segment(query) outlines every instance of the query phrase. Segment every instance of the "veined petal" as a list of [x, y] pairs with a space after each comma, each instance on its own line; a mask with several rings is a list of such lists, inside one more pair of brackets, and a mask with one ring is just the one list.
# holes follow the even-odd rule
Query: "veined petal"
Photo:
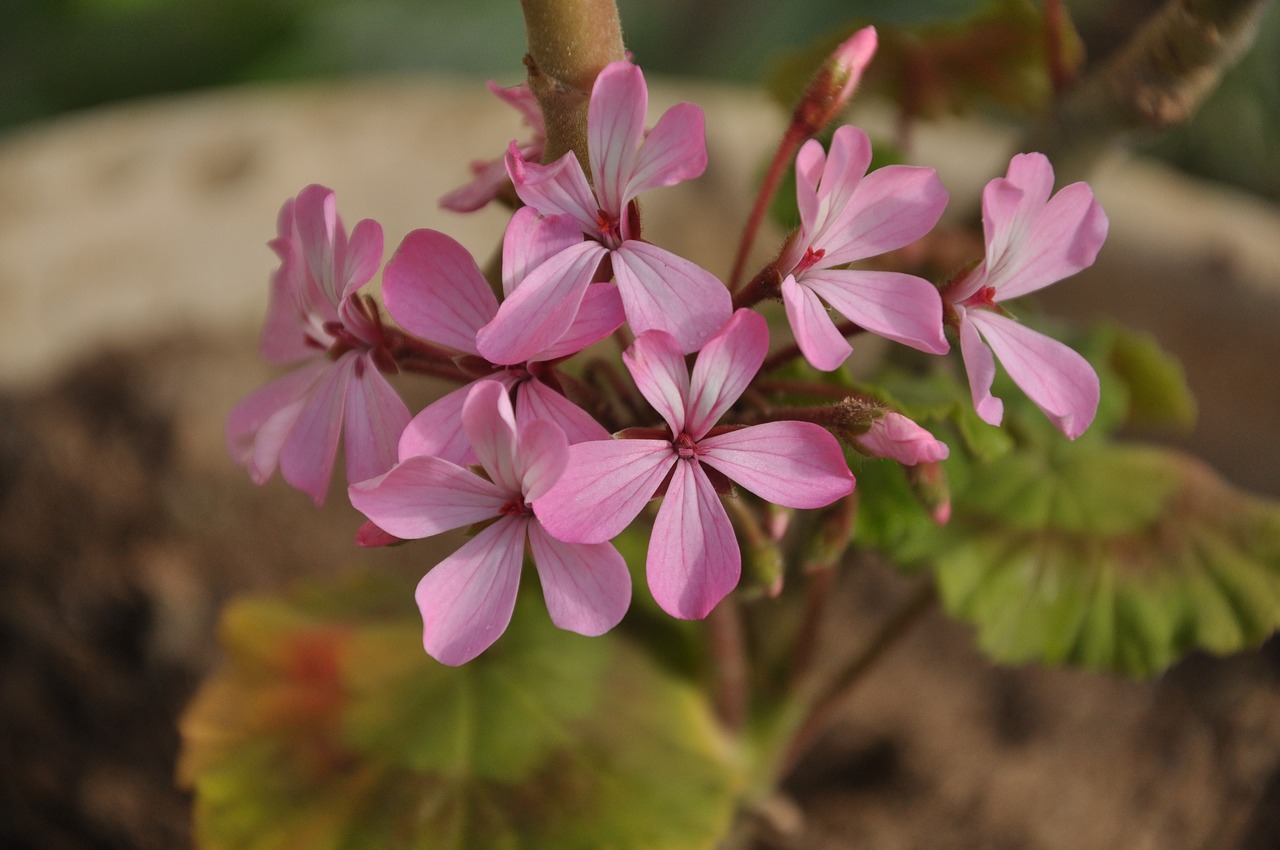
[[597, 243], [584, 241], [577, 243], [545, 261], [532, 271], [501, 305], [493, 319], [478, 331], [476, 342], [480, 354], [492, 363], [508, 365], [526, 362], [552, 346], [563, 337], [573, 323], [589, 284], [607, 249]]
[[586, 544], [564, 543], [552, 537], [535, 521], [528, 525], [528, 538], [550, 616], [556, 626], [581, 634], [592, 636], [603, 634], [618, 624], [629, 606], [631, 593], [631, 579], [625, 561], [610, 543]]
[[768, 325], [761, 315], [744, 307], [736, 311], [720, 331], [710, 339], [698, 354], [691, 377], [688, 408], [684, 430], [695, 440], [700, 439], [738, 399], [759, 370], [768, 349]]
[[323, 502], [329, 483], [336, 454], [344, 416], [348, 385], [354, 372], [356, 361], [362, 356], [359, 352], [351, 351], [339, 358], [312, 388], [295, 423], [280, 451], [280, 473], [290, 485], [310, 495], [317, 506]]
[[820, 226], [819, 215], [820, 207], [818, 195], [818, 187], [822, 179], [826, 161], [826, 153], [819, 141], [811, 138], [802, 145], [797, 155], [795, 167], [797, 204], [802, 228], [800, 254], [806, 248]]
[[300, 251], [312, 278], [320, 287], [327, 301], [336, 305], [340, 299], [334, 276], [334, 264], [335, 244], [340, 238], [346, 240], [337, 214], [335, 193], [326, 187], [314, 184], [303, 189], [297, 197], [293, 211], [294, 222], [297, 230]]
[[646, 564], [647, 581], [655, 601], [670, 615], [683, 619], [702, 619], [738, 584], [741, 572], [741, 554], [731, 523], [710, 481], [695, 461], [676, 462], [676, 469], [653, 526]]
[[419, 583], [415, 595], [424, 623], [424, 647], [430, 655], [446, 665], [457, 666], [473, 659], [490, 646], [508, 627], [514, 609], [524, 552], [527, 520], [507, 517], [491, 525], [429, 571]]
[[827, 430], [811, 422], [781, 421], [761, 424], [705, 438], [699, 442], [700, 460], [767, 501], [788, 507], [809, 509], [824, 506], [853, 492], [855, 480], [849, 470], [839, 443]]
[[339, 300], [345, 299], [370, 280], [381, 265], [384, 245], [382, 227], [375, 221], [366, 219], [358, 222], [352, 232], [349, 240], [342, 248], [341, 255], [335, 258], [340, 268], [342, 287]]
[[512, 142], [505, 157], [506, 168], [520, 199], [543, 215], [568, 215], [578, 222], [585, 234], [598, 234], [599, 205], [579, 162], [572, 152], [568, 152], [554, 162], [544, 165], [526, 161], [515, 142]]
[[661, 331], [649, 331], [638, 336], [623, 354], [623, 361], [640, 391], [676, 435], [685, 429], [687, 418], [687, 402], [690, 392], [689, 374], [681, 348], [673, 337]]
[[677, 459], [672, 444], [665, 440], [647, 440], [612, 439], [574, 444], [569, 449], [569, 464], [554, 487], [533, 503], [534, 513], [550, 534], [565, 542], [600, 543], [610, 540], [626, 528], [652, 497]]
[[436, 457], [419, 456], [403, 461], [381, 476], [349, 485], [348, 494], [353, 506], [386, 532], [403, 539], [420, 539], [496, 517], [511, 497], [503, 488], [466, 469]]
[[397, 446], [401, 435], [411, 418], [407, 406], [375, 366], [370, 356], [363, 354], [363, 365], [358, 365], [349, 384], [345, 414], [345, 434], [344, 439], [347, 480], [352, 482], [365, 480], [386, 472], [397, 460]]
[[474, 381], [462, 409], [462, 424], [483, 469], [488, 473], [490, 480], [510, 496], [515, 496], [522, 492], [520, 475], [516, 466], [517, 441], [515, 416], [507, 388], [500, 381]]
[[[476, 382], [472, 382], [439, 398], [414, 416], [402, 432], [398, 445], [398, 458], [402, 461], [414, 456], [435, 456], [463, 466], [478, 462], [462, 424], [462, 409], [468, 395]], [[495, 377], [480, 380], [497, 380]]]
[[1087, 184], [1080, 182], [1065, 187], [1052, 197], [1029, 223], [1020, 244], [1012, 246], [997, 266], [989, 269], [986, 284], [997, 289], [997, 300], [1006, 300], [1035, 291], [1072, 275], [1092, 265], [1107, 235], [1108, 219]]
[[[472, 165], [473, 179], [467, 183], [447, 193], [439, 199], [439, 207], [459, 213], [473, 212], [480, 209], [497, 197], [508, 179], [505, 161], [499, 158], [482, 164], [477, 162]], [[522, 149], [522, 154], [529, 155], [528, 147]]]
[[577, 315], [564, 335], [551, 346], [529, 360], [536, 361], [552, 360], [575, 354], [611, 334], [625, 322], [625, 312], [615, 283], [594, 283], [589, 285], [579, 307]]
[[950, 350], [943, 331], [941, 298], [936, 288], [924, 279], [902, 273], [881, 271], [824, 269], [807, 272], [801, 277], [802, 285], [808, 287], [845, 317], [872, 333], [929, 353], [941, 354]]
[[641, 69], [627, 60], [610, 63], [600, 71], [594, 84], [589, 104], [587, 124], [589, 160], [600, 208], [614, 220], [622, 218], [625, 188], [634, 168], [637, 150], [643, 137], [647, 108], [647, 89]]
[[407, 235], [383, 272], [383, 296], [388, 312], [405, 329], [418, 336], [465, 353], [477, 354], [476, 333], [498, 313], [497, 300], [469, 252], [449, 236], [432, 230], [420, 229]]
[[786, 314], [797, 344], [808, 362], [817, 369], [831, 371], [838, 368], [853, 350], [844, 336], [839, 333], [825, 306], [814, 292], [807, 287], [796, 282], [794, 276], [788, 274], [781, 287]]
[[514, 458], [515, 472], [520, 481], [520, 490], [526, 503], [530, 503], [543, 495], [555, 484], [567, 466], [569, 445], [562, 430], [554, 423], [543, 419], [525, 424], [519, 432], [516, 452]]
[[314, 385], [327, 374], [332, 364], [321, 358], [287, 374], [256, 390], [237, 404], [226, 419], [225, 434], [228, 451], [235, 463], [248, 469], [251, 479], [257, 484], [265, 483], [276, 469], [281, 448]]
[[936, 224], [946, 206], [949, 196], [933, 168], [892, 164], [867, 174], [832, 209], [832, 216], [820, 235], [814, 241], [814, 246], [826, 250], [820, 265], [829, 268], [895, 250], [913, 242], [927, 234]]
[[522, 207], [513, 214], [506, 230], [503, 242], [502, 275], [504, 296], [509, 296], [531, 271], [547, 260], [574, 245], [583, 241], [583, 234], [580, 226], [571, 216], [561, 215], [542, 216], [531, 207]]
[[556, 391], [539, 380], [533, 379], [519, 383], [515, 392], [515, 405], [517, 429], [522, 430], [530, 423], [536, 420], [546, 420], [559, 426], [569, 444], [589, 441], [610, 439], [610, 435], [590, 414]]
[[652, 329], [663, 330], [675, 338], [685, 353], [696, 351], [727, 321], [732, 311], [732, 300], [727, 289], [718, 278], [695, 264], [657, 246], [636, 240], [627, 240], [613, 254], [613, 266], [628, 321], [636, 335]]
[[869, 430], [856, 439], [863, 451], [874, 457], [889, 458], [907, 466], [943, 460], [949, 456], [949, 447], [936, 439], [933, 434], [902, 414], [887, 410], [883, 416], [875, 420]]
[[822, 230], [827, 232], [830, 222], [841, 214], [849, 205], [871, 162], [872, 150], [870, 141], [864, 132], [856, 127], [847, 124], [835, 129], [820, 183], [817, 189], [817, 197], [824, 211]]
[[982, 339], [967, 310], [960, 314], [959, 335], [962, 356], [965, 366], [975, 410], [981, 419], [989, 424], [998, 426], [1002, 423], [1003, 402], [990, 393], [995, 375], [995, 364], [993, 352]]
[[972, 310], [967, 312], [971, 323], [977, 327], [1012, 379], [1061, 431], [1070, 439], [1075, 439], [1087, 429], [1095, 417], [1100, 395], [1099, 381], [1095, 371], [1081, 355], [1062, 343], [1022, 325], [1014, 320], [989, 311]]
[[623, 205], [647, 190], [674, 185], [701, 175], [707, 166], [707, 154], [705, 132], [705, 117], [701, 108], [689, 103], [679, 103], [667, 110], [644, 138], [622, 192], [621, 200]]

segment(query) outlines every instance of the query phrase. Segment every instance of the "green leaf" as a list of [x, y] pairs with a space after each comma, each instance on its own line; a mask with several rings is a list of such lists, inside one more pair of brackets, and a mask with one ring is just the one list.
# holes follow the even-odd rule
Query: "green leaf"
[[1139, 446], [1117, 446], [1095, 441], [1049, 443], [1047, 451], [1023, 447], [989, 464], [973, 467], [934, 563], [942, 597], [950, 612], [977, 625], [981, 647], [999, 661], [1067, 663], [1143, 676], [1157, 673], [1195, 647], [1225, 653], [1257, 643], [1280, 626], [1280, 505], [1236, 491], [1199, 462], [1175, 451]]
[[459, 668], [443, 667], [424, 655], [410, 587], [387, 586], [382, 599], [399, 599], [397, 614], [346, 586], [313, 586], [286, 599], [246, 599], [231, 605], [223, 620], [223, 641], [231, 660], [206, 683], [182, 722], [184, 745], [179, 774], [195, 789], [197, 844], [207, 850], [329, 850], [465, 848], [713, 848], [726, 831], [742, 786], [742, 775], [702, 693], [691, 681], [654, 662], [633, 643], [617, 637], [585, 638], [552, 627], [540, 602], [520, 603], [508, 633], [480, 658]]
[[1114, 326], [1107, 329], [1111, 349], [1106, 364], [1117, 379], [1123, 382], [1128, 391], [1128, 421], [1141, 426], [1171, 427], [1185, 433], [1194, 427], [1197, 416], [1197, 406], [1180, 363], [1160, 346], [1154, 337], [1144, 332]]

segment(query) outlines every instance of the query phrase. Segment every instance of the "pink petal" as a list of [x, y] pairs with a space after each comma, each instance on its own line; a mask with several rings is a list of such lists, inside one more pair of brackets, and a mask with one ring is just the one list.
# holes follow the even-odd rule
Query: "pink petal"
[[1109, 221], [1086, 183], [1074, 183], [1060, 190], [1030, 223], [1021, 244], [1011, 247], [1008, 255], [994, 268], [990, 268], [986, 284], [997, 288], [997, 300], [1009, 299], [1035, 291], [1072, 275], [1093, 264], [1107, 234]]
[[554, 487], [533, 504], [534, 513], [550, 534], [565, 542], [600, 543], [610, 540], [626, 528], [650, 500], [676, 460], [671, 443], [664, 440], [619, 440], [612, 439], [570, 445], [568, 466]]
[[303, 189], [297, 197], [293, 213], [299, 241], [299, 248], [312, 277], [321, 288], [327, 300], [336, 305], [340, 299], [334, 278], [334, 263], [335, 245], [343, 230], [336, 211], [336, 198], [333, 191], [325, 187], [313, 184]]
[[821, 180], [816, 193], [824, 211], [822, 231], [828, 231], [831, 223], [847, 209], [870, 164], [872, 155], [871, 143], [863, 131], [851, 125], [843, 125], [834, 132]]
[[1099, 382], [1095, 371], [1083, 357], [1064, 344], [1024, 326], [1014, 320], [989, 311], [968, 311], [968, 318], [979, 330], [1012, 379], [1068, 439], [1075, 439], [1087, 429], [1095, 416], [1100, 396]]
[[521, 383], [516, 387], [515, 404], [517, 428], [522, 431], [533, 420], [546, 420], [559, 426], [569, 444], [589, 441], [610, 439], [610, 435], [592, 416], [565, 397], [539, 380], [532, 379]]
[[429, 571], [419, 583], [415, 595], [424, 623], [424, 649], [443, 664], [457, 666], [473, 659], [490, 646], [507, 628], [514, 610], [524, 552], [525, 531], [528, 521], [505, 518], [487, 528]]
[[610, 543], [578, 544], [561, 542], [550, 536], [536, 521], [528, 525], [528, 538], [550, 616], [556, 626], [581, 634], [595, 636], [607, 632], [619, 623], [629, 607], [631, 592], [631, 578], [624, 559]]
[[568, 152], [554, 162], [544, 165], [525, 161], [515, 142], [512, 142], [505, 157], [507, 170], [520, 199], [543, 215], [570, 215], [588, 235], [598, 233], [598, 221], [599, 205], [580, 164], [572, 152]]
[[514, 460], [515, 472], [520, 482], [520, 491], [526, 503], [530, 503], [544, 495], [558, 480], [567, 466], [569, 455], [569, 445], [562, 430], [553, 422], [541, 420], [527, 423], [520, 431]]
[[358, 222], [342, 252], [335, 260], [339, 264], [343, 287], [340, 296], [340, 300], [345, 299], [370, 280], [381, 265], [384, 245], [382, 227], [375, 221], [366, 219]]
[[551, 346], [529, 360], [536, 361], [554, 360], [574, 354], [610, 335], [625, 322], [625, 315], [620, 295], [614, 283], [594, 283], [589, 285], [579, 307], [578, 314], [564, 335]]
[[415, 335], [465, 353], [476, 354], [476, 333], [495, 316], [498, 310], [497, 300], [469, 252], [453, 239], [436, 231], [423, 229], [409, 232], [385, 268], [383, 276], [383, 296], [389, 313], [396, 322]]
[[583, 233], [577, 222], [571, 216], [559, 215], [543, 216], [531, 207], [522, 207], [513, 214], [505, 233], [503, 243], [502, 273], [504, 297], [509, 295], [535, 268], [565, 250], [583, 241]]
[[649, 243], [629, 239], [613, 252], [613, 266], [629, 324], [636, 335], [652, 329], [663, 330], [675, 338], [685, 353], [696, 351], [727, 321], [732, 311], [732, 301], [728, 291], [718, 278], [695, 264]]
[[362, 355], [362, 360], [355, 369], [353, 379], [348, 386], [345, 415], [345, 433], [344, 442], [347, 480], [352, 482], [365, 480], [386, 472], [397, 461], [397, 446], [401, 435], [411, 418], [407, 406], [375, 366], [370, 356]]
[[803, 229], [806, 234], [813, 235], [820, 223], [818, 219], [819, 211], [818, 187], [822, 179], [826, 161], [826, 153], [820, 141], [811, 139], [804, 143], [797, 154], [795, 167], [796, 175], [797, 203]]
[[746, 308], [737, 310], [720, 331], [708, 341], [697, 356], [691, 379], [685, 430], [695, 440], [700, 439], [739, 398], [760, 368], [768, 349], [768, 329], [764, 317]]
[[675, 463], [676, 470], [654, 524], [647, 557], [647, 580], [654, 599], [668, 614], [683, 619], [704, 618], [738, 583], [741, 571], [740, 550], [727, 514], [707, 476], [693, 460]]
[[690, 392], [689, 374], [681, 348], [671, 336], [660, 331], [649, 331], [638, 336], [632, 344], [623, 354], [623, 359], [638, 389], [666, 422], [675, 436], [685, 429], [687, 417], [686, 403]]
[[438, 458], [422, 456], [403, 461], [381, 476], [349, 485], [348, 495], [353, 506], [386, 532], [403, 539], [420, 539], [499, 516], [501, 509], [512, 497], [501, 487], [466, 469]]
[[800, 280], [801, 285], [809, 288], [845, 317], [870, 332], [925, 352], [942, 354], [950, 350], [943, 330], [941, 298], [936, 287], [924, 279], [902, 273], [864, 270], [831, 270], [812, 270], [803, 274]]
[[521, 83], [508, 87], [503, 87], [492, 81], [487, 81], [486, 86], [492, 94], [516, 110], [521, 114], [523, 122], [533, 130], [535, 138], [541, 138], [545, 136], [545, 126], [541, 108], [528, 83]]
[[824, 506], [851, 493], [856, 485], [838, 441], [825, 429], [813, 423], [793, 421], [779, 421], [743, 428], [703, 439], [699, 442], [700, 460], [767, 501], [788, 507], [809, 509]]
[[626, 61], [612, 62], [601, 70], [594, 84], [588, 109], [587, 125], [589, 158], [600, 209], [614, 219], [620, 219], [626, 202], [625, 188], [633, 171], [637, 148], [642, 140], [647, 109], [647, 88], [640, 68]]
[[329, 361], [321, 359], [285, 375], [258, 389], [236, 405], [226, 419], [225, 432], [228, 451], [235, 463], [246, 467], [255, 484], [264, 484], [276, 469], [282, 445], [297, 419], [313, 386], [328, 373], [332, 365]]
[[680, 103], [667, 110], [648, 134], [641, 145], [622, 193], [622, 204], [626, 203], [647, 190], [674, 185], [701, 175], [707, 166], [707, 154], [705, 132], [705, 118], [701, 109], [693, 104]]
[[[304, 284], [297, 277], [299, 258], [286, 256], [280, 269], [272, 276], [269, 293], [268, 311], [259, 340], [259, 351], [266, 361], [277, 364], [290, 363], [315, 356], [320, 352], [310, 340], [308, 333], [311, 329], [308, 318], [304, 312], [299, 286]], [[337, 319], [337, 314], [328, 303], [324, 302], [327, 312], [323, 320]]]
[[828, 268], [895, 250], [916, 241], [934, 228], [947, 204], [949, 196], [933, 168], [899, 165], [891, 165], [872, 172], [859, 181], [839, 207], [833, 207], [833, 216], [813, 245], [827, 251], [821, 262], [822, 267]]
[[507, 388], [496, 380], [481, 380], [473, 383], [462, 410], [463, 427], [480, 462], [492, 482], [512, 496], [522, 493], [521, 477], [516, 465], [517, 443], [515, 416]]
[[554, 345], [571, 327], [587, 289], [606, 251], [599, 243], [583, 241], [567, 248], [538, 266], [502, 304], [493, 319], [477, 332], [476, 343], [480, 354], [492, 363], [508, 365], [526, 362]]
[[838, 331], [825, 306], [812, 290], [796, 282], [794, 276], [788, 275], [782, 285], [782, 293], [786, 314], [797, 344], [808, 362], [818, 370], [831, 371], [839, 367], [853, 350], [846, 339]]
[[860, 448], [873, 457], [889, 458], [907, 466], [940, 461], [949, 456], [949, 448], [939, 441], [928, 431], [907, 417], [892, 411], [887, 411], [882, 417], [875, 420], [869, 430], [857, 438]]
[[469, 440], [462, 426], [461, 416], [464, 403], [475, 381], [449, 393], [429, 405], [411, 419], [403, 431], [398, 444], [398, 458], [402, 461], [414, 456], [435, 456], [463, 466], [478, 462]]
[[349, 383], [361, 354], [352, 350], [339, 358], [313, 387], [280, 452], [280, 468], [282, 476], [292, 486], [310, 495], [317, 505], [323, 502], [329, 484], [342, 426]]
[[[482, 208], [497, 197], [508, 179], [505, 161], [499, 158], [485, 163], [477, 163], [472, 165], [474, 176], [471, 181], [449, 192], [440, 198], [439, 204], [442, 208], [461, 213], [473, 212]], [[529, 153], [526, 149], [521, 153]]]
[[1002, 423], [1003, 405], [1001, 400], [992, 396], [991, 389], [995, 375], [995, 365], [994, 356], [987, 344], [983, 342], [976, 326], [971, 320], [972, 312], [966, 311], [960, 314], [959, 334], [962, 357], [965, 365], [975, 410], [981, 419], [989, 424], [998, 426]]

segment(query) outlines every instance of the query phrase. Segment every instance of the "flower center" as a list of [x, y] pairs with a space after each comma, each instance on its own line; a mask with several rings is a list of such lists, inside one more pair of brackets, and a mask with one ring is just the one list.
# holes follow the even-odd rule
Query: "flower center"
[[696, 442], [686, 433], [682, 433], [672, 441], [678, 458], [686, 460], [693, 459], [698, 452]]
[[603, 210], [598, 210], [597, 214], [596, 223], [601, 242], [611, 249], [616, 248], [622, 244], [620, 220], [611, 216]]
[[814, 249], [811, 245], [806, 251], [804, 255], [791, 273], [797, 276], [815, 266], [825, 255], [825, 249]]
[[522, 495], [505, 503], [501, 508], [499, 512], [501, 516], [525, 516], [532, 515], [532, 510], [524, 501]]

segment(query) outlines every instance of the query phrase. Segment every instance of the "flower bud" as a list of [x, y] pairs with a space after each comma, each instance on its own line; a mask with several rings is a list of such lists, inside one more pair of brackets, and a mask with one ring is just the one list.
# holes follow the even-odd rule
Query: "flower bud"
[[946, 445], [935, 438], [933, 434], [905, 416], [892, 411], [884, 411], [882, 415], [875, 419], [870, 428], [856, 439], [857, 448], [873, 457], [890, 458], [908, 467], [923, 463], [935, 463], [948, 457], [950, 451]]
[[944, 525], [949, 521], [951, 513], [951, 504], [948, 479], [944, 468], [937, 462], [926, 462], [910, 467], [907, 471], [908, 477], [913, 493], [930, 514], [936, 524]]
[[810, 136], [817, 134], [835, 119], [849, 102], [877, 48], [877, 35], [874, 27], [868, 26], [856, 32], [836, 48], [815, 74], [793, 114], [792, 128]]

